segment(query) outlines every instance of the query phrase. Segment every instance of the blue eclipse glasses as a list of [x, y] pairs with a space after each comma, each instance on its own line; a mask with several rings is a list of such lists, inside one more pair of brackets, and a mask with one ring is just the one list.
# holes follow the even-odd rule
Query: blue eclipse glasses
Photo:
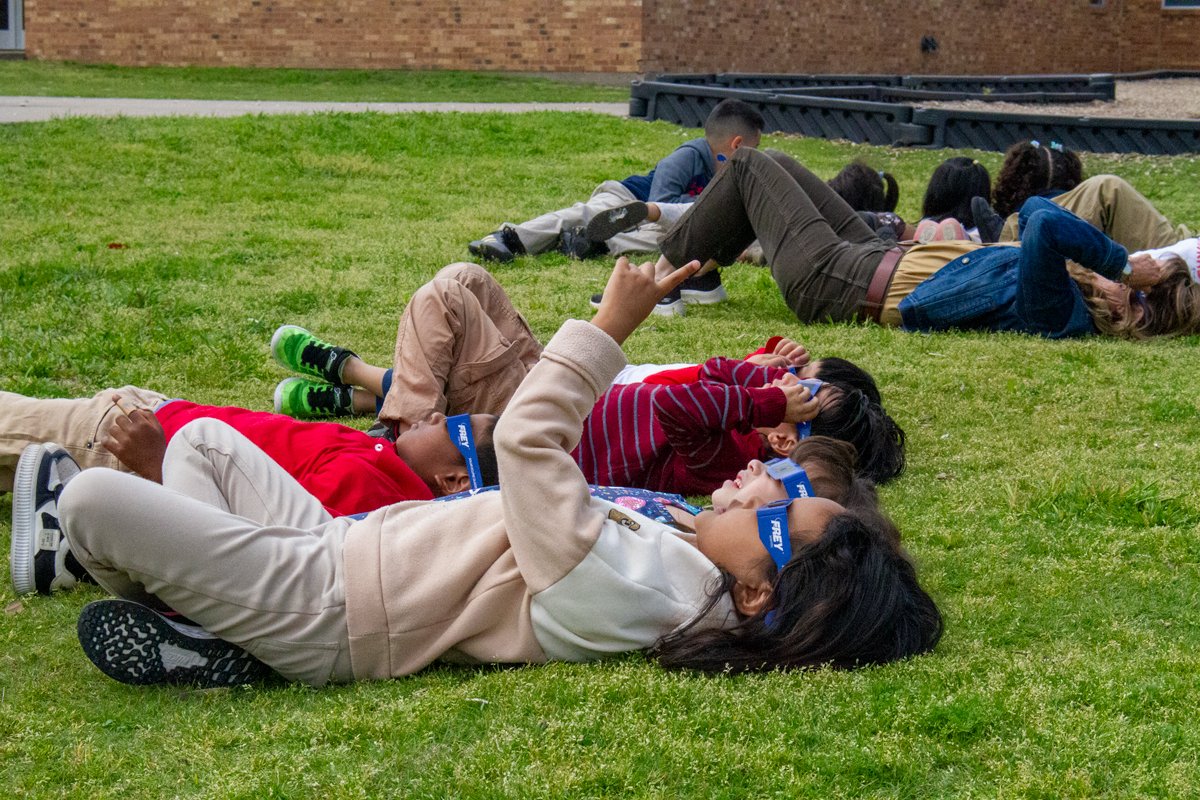
[[788, 458], [777, 458], [769, 461], [764, 464], [767, 474], [783, 486], [789, 499], [816, 497], [813, 487], [805, 469]]
[[462, 414], [446, 418], [446, 426], [448, 434], [452, 442], [462, 455], [466, 463], [471, 490], [477, 490], [484, 487], [474, 440], [470, 414]]
[[774, 501], [758, 508], [756, 512], [759, 538], [770, 555], [778, 570], [782, 570], [791, 559], [792, 553], [787, 516], [792, 499]]
[[[814, 398], [823, 384], [823, 381], [814, 378], [800, 379], [800, 385], [807, 387], [811, 394]], [[797, 424], [797, 435], [798, 439], [802, 440], [812, 435], [812, 425], [811, 420], [800, 423]], [[788, 370], [791, 374], [796, 375], [796, 367], [789, 367]]]

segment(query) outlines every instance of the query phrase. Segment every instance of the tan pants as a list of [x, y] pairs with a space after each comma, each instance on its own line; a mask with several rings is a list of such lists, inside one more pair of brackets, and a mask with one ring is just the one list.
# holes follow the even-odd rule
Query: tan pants
[[[1098, 227], [1105, 234], [1131, 252], [1169, 246], [1192, 235], [1184, 225], [1173, 225], [1149, 201], [1124, 179], [1113, 175], [1098, 175], [1084, 181], [1075, 188], [1056, 197], [1052, 201]], [[1013, 214], [1007, 220], [1001, 235], [1001, 242], [1017, 240], [1017, 214]]]
[[64, 531], [78, 560], [105, 589], [119, 596], [143, 602], [160, 600], [222, 639], [237, 644], [287, 678], [314, 685], [352, 680], [342, 563], [343, 539], [352, 519], [331, 519], [320, 503], [263, 452], [225, 422], [200, 418], [185, 425], [170, 441], [164, 461], [164, 485], [105, 469], [86, 470], [64, 488], [59, 507]]
[[118, 389], [106, 389], [89, 398], [77, 399], [50, 399], [32, 398], [9, 392], [0, 392], [0, 492], [12, 490], [15, 467], [22, 451], [28, 444], [50, 442], [58, 443], [84, 468], [102, 466], [128, 471], [104, 446], [106, 435], [114, 420], [122, 413], [114, 404], [112, 398], [117, 395], [126, 409], [143, 408], [152, 409], [167, 398], [157, 392], [126, 385]]
[[413, 424], [435, 413], [501, 413], [522, 380], [539, 358], [542, 349], [526, 323], [497, 282], [485, 269], [474, 264], [460, 263], [444, 267], [433, 279], [416, 291], [401, 316], [394, 355], [392, 384], [378, 417], [388, 423]]

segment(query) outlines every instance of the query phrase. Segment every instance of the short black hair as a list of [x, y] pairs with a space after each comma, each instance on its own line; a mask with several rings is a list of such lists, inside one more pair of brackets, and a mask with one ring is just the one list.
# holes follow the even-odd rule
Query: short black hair
[[881, 405], [881, 396], [876, 383], [873, 378], [867, 371], [850, 361], [842, 358], [834, 357], [820, 358], [816, 372], [816, 377], [823, 381], [844, 387], [854, 388], [862, 392], [870, 402]]
[[491, 423], [485, 423], [475, 434], [475, 448], [480, 470], [483, 486], [493, 486], [499, 484], [498, 466], [494, 440], [494, 430], [499, 420], [499, 415], [491, 415]]
[[760, 113], [746, 102], [732, 98], [727, 98], [719, 103], [709, 114], [704, 125], [705, 137], [710, 140], [720, 140], [736, 136], [760, 135], [765, 124], [764, 119]]
[[827, 436], [849, 442], [857, 452], [856, 473], [881, 485], [899, 476], [905, 467], [905, 434], [901, 427], [876, 403], [871, 402], [860, 390], [850, 387], [838, 386], [842, 393], [837, 402], [824, 407], [812, 422], [812, 434]]

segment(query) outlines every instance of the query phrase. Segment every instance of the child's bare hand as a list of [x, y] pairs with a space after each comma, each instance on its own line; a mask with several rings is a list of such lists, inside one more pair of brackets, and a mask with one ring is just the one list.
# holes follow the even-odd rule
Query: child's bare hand
[[158, 483], [162, 483], [162, 463], [166, 447], [164, 430], [154, 414], [146, 409], [135, 409], [126, 416], [119, 416], [111, 427], [103, 444], [120, 461], [140, 476]]
[[1132, 272], [1125, 279], [1125, 284], [1134, 289], [1148, 289], [1162, 280], [1164, 272], [1163, 264], [1147, 253], [1130, 256], [1128, 263], [1132, 268]]
[[600, 307], [592, 321], [593, 325], [603, 330], [619, 344], [623, 342], [653, 310], [658, 301], [701, 267], [698, 261], [693, 261], [671, 272], [661, 279], [655, 280], [655, 264], [648, 262], [634, 266], [624, 256], [617, 260], [604, 290]]
[[797, 423], [808, 421], [816, 417], [820, 409], [819, 401], [800, 381], [796, 376], [789, 374], [772, 381], [771, 385], [783, 391], [787, 402], [784, 418], [784, 422]]
[[759, 353], [748, 356], [744, 361], [759, 366], [766, 366], [786, 369], [790, 365], [786, 358], [780, 355], [773, 353]]
[[772, 352], [773, 354], [785, 358], [787, 366], [800, 367], [808, 365], [811, 359], [805, 347], [798, 342], [789, 338], [783, 337], [778, 340]]

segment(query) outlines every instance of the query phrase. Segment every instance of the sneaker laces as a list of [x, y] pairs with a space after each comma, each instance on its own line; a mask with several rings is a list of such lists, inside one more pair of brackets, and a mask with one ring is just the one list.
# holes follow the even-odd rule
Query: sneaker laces
[[339, 362], [344, 359], [346, 352], [343, 348], [317, 343], [311, 341], [305, 344], [300, 356], [301, 363], [313, 367], [324, 375], [338, 377]]
[[351, 399], [349, 387], [340, 385], [331, 385], [327, 387], [308, 389], [304, 398], [307, 405], [312, 409], [336, 412], [349, 409], [351, 405]]

